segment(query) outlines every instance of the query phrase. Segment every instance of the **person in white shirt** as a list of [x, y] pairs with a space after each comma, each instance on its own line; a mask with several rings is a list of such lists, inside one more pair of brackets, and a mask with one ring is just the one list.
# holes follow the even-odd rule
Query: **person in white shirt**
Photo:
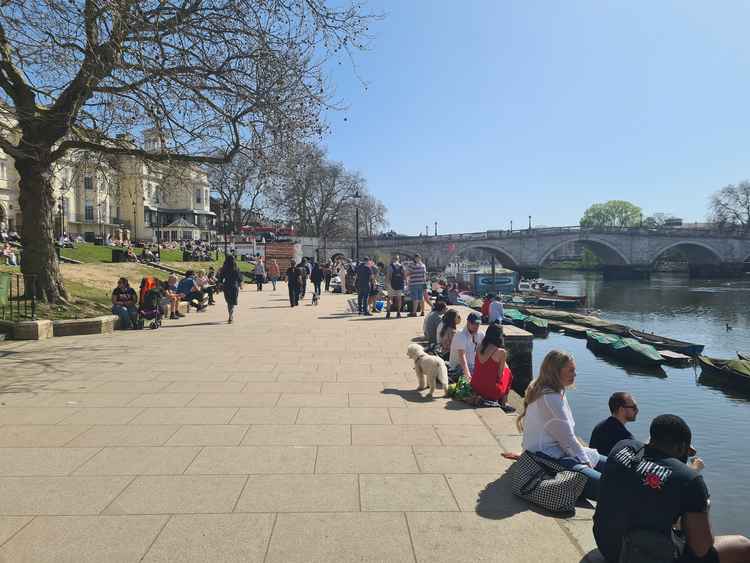
[[553, 459], [566, 468], [579, 471], [589, 478], [583, 494], [594, 501], [598, 498], [599, 481], [606, 458], [595, 450], [582, 445], [575, 434], [575, 424], [572, 413], [566, 397], [566, 390], [573, 386], [576, 375], [576, 366], [573, 357], [567, 352], [552, 350], [546, 356], [541, 366], [539, 375], [527, 388], [524, 397], [524, 407], [517, 420], [517, 425], [523, 434], [523, 449], [532, 453], [539, 454]]
[[484, 332], [479, 329], [481, 322], [480, 316], [476, 313], [470, 313], [467, 318], [466, 328], [454, 335], [450, 349], [449, 363], [451, 369], [461, 368], [463, 374], [469, 379], [474, 367], [477, 349], [484, 337]]
[[494, 296], [489, 308], [489, 324], [497, 323], [502, 324], [503, 319], [504, 315], [504, 308], [500, 296]]

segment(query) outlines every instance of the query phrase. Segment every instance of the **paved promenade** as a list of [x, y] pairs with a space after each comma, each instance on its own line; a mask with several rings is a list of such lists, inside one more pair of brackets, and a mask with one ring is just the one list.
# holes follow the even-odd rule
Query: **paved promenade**
[[581, 562], [592, 548], [590, 510], [580, 508], [575, 519], [560, 520], [538, 514], [512, 496], [502, 450], [517, 451], [520, 445], [514, 418], [496, 409], [475, 410], [443, 399], [427, 401], [414, 391], [416, 380], [404, 349], [421, 330], [421, 319], [364, 318], [346, 313], [346, 295], [324, 295], [320, 306], [288, 307], [285, 285], [276, 292], [243, 290], [235, 325], [226, 325], [224, 304], [167, 324], [157, 331], [122, 332], [109, 336], [55, 338], [44, 342], [0, 342], [0, 562], [272, 562], [276, 563], [353, 561], [392, 562]]

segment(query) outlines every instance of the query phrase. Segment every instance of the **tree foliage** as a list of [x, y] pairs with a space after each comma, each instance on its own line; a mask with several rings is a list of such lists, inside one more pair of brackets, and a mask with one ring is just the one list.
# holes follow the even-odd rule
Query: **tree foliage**
[[745, 180], [736, 185], [728, 185], [722, 188], [711, 197], [711, 219], [721, 227], [735, 227], [745, 231], [750, 231], [750, 181]]
[[[74, 148], [159, 161], [224, 162], [234, 156], [257, 134], [269, 134], [277, 143], [325, 132], [321, 111], [331, 106], [328, 84], [322, 71], [328, 58], [340, 51], [360, 47], [370, 19], [362, 14], [360, 6], [314, 0], [45, 0], [5, 0], [0, 9], [0, 122], [0, 148], [14, 158], [20, 181], [24, 249], [22, 271], [36, 275], [40, 298], [56, 302], [65, 292], [54, 251], [52, 164]], [[130, 142], [129, 135], [155, 128], [160, 138], [158, 150], [145, 151]]]
[[639, 225], [642, 217], [642, 212], [641, 208], [629, 202], [620, 200], [611, 200], [604, 203], [599, 203], [591, 205], [585, 212], [580, 222], [580, 227], [597, 228], [633, 227]]

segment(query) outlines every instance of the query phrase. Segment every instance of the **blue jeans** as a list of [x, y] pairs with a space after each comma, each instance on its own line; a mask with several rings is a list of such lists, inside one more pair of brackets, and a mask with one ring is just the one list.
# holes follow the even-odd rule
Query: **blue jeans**
[[120, 320], [120, 328], [124, 330], [130, 328], [134, 328], [134, 324], [137, 318], [137, 309], [133, 306], [125, 306], [116, 304], [112, 306], [112, 313], [118, 316]]
[[587, 465], [581, 464], [578, 459], [570, 457], [562, 458], [556, 461], [564, 467], [582, 473], [588, 478], [583, 493], [584, 497], [591, 500], [598, 500], [600, 485], [601, 475], [607, 460], [606, 456], [600, 455], [597, 465], [593, 468]]

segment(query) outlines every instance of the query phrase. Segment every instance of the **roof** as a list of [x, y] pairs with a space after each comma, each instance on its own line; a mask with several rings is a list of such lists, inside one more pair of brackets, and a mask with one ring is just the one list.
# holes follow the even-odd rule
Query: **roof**
[[199, 227], [183, 218], [180, 218], [165, 226], [165, 228], [177, 227], [186, 228], [198, 229]]

